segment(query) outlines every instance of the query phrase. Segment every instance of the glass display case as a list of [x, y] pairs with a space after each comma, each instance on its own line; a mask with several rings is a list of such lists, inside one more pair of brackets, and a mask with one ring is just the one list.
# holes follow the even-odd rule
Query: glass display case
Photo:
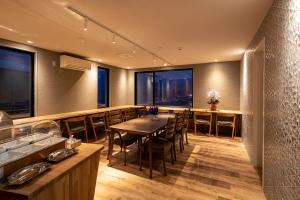
[[34, 164], [30, 162], [38, 162], [43, 161], [48, 154], [56, 150], [61, 148], [65, 148], [65, 144], [66, 138], [61, 137], [61, 131], [59, 126], [56, 122], [52, 121], [43, 121], [31, 124], [27, 124], [15, 126], [7, 126], [0, 128], [0, 180], [14, 171], [29, 164]]

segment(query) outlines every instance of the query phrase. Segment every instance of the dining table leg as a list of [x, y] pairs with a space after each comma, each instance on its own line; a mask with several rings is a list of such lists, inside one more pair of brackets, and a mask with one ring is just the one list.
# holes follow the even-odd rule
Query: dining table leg
[[110, 132], [109, 137], [109, 142], [108, 157], [109, 161], [108, 166], [112, 166], [112, 161], [113, 145], [114, 136], [115, 132], [113, 128]]
[[149, 137], [149, 143], [148, 147], [149, 149], [148, 148], [149, 154], [149, 176], [151, 180], [152, 178], [152, 134], [150, 134]]

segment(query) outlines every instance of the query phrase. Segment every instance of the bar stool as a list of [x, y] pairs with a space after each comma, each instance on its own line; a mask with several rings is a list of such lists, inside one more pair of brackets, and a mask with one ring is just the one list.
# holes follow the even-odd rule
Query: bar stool
[[96, 129], [100, 128], [100, 127], [104, 128], [105, 131], [107, 128], [106, 118], [106, 114], [104, 111], [103, 113], [99, 113], [91, 115], [89, 115], [89, 119], [94, 135], [94, 136], [97, 141], [97, 133]]
[[210, 126], [209, 127], [209, 136], [211, 135], [212, 123], [212, 113], [208, 112], [194, 112], [194, 134], [196, 135], [197, 124], [198, 125]]
[[216, 118], [216, 133], [217, 137], [219, 133], [219, 126], [231, 127], [232, 129], [232, 139], [234, 139], [235, 133], [236, 119], [236, 115], [234, 114], [221, 113], [217, 113]]
[[88, 137], [86, 121], [85, 115], [81, 117], [71, 118], [64, 120], [67, 130], [67, 132], [69, 136], [78, 134], [80, 133], [84, 133], [85, 135], [86, 141], [88, 144]]
[[126, 121], [137, 118], [138, 116], [136, 111], [135, 108], [130, 108], [126, 110], [125, 110], [124, 114], [125, 112], [125, 121]]

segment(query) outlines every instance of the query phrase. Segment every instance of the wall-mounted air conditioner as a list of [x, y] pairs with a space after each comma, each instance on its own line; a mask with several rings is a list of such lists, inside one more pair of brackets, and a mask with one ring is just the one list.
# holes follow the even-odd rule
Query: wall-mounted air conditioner
[[81, 59], [66, 55], [61, 55], [60, 58], [60, 67], [63, 68], [75, 70], [83, 71], [91, 69], [91, 62], [86, 60]]

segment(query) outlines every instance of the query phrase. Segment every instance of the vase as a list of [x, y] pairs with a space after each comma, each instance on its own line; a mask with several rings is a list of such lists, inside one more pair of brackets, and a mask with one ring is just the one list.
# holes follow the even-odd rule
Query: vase
[[217, 109], [217, 104], [209, 104], [209, 107], [211, 111], [216, 111]]

